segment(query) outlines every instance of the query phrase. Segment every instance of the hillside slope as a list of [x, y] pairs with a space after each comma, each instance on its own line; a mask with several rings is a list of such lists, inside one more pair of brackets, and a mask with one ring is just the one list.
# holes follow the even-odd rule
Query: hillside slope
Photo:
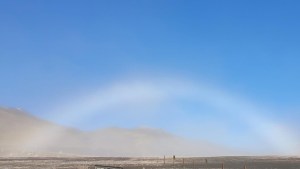
[[187, 156], [216, 155], [232, 155], [234, 152], [218, 146], [200, 141], [187, 140], [173, 135], [159, 129], [141, 128], [130, 129], [116, 128], [106, 128], [88, 132], [84, 132], [76, 129], [64, 127], [35, 117], [27, 113], [17, 109], [5, 108], [0, 108], [0, 156], [68, 156], [72, 155], [89, 156], [155, 156], [170, 155], [174, 154]]

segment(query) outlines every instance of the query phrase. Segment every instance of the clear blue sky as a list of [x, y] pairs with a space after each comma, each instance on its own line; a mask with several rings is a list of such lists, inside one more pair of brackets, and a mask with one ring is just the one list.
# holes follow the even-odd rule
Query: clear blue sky
[[[202, 81], [230, 92], [236, 93], [252, 103], [269, 110], [262, 115], [277, 119], [285, 119], [295, 125], [288, 126], [296, 130], [300, 128], [295, 121], [299, 119], [300, 87], [300, 21], [299, 1], [280, 1], [230, 0], [226, 1], [216, 0], [177, 0], [171, 1], [165, 0], [121, 1], [73, 1], [43, 0], [11, 1], [0, 0], [0, 105], [11, 107], [20, 107], [38, 116], [55, 121], [55, 118], [50, 118], [49, 111], [71, 98], [91, 92], [100, 85], [103, 92], [111, 83], [129, 79], [150, 79], [172, 77], [176, 79], [187, 79], [196, 83]], [[114, 126], [127, 127], [143, 126], [158, 127], [180, 134], [185, 133], [176, 127], [169, 128], [163, 124], [164, 120], [160, 119], [138, 123], [136, 119], [132, 121], [132, 125], [126, 125], [124, 121], [114, 121], [117, 117], [113, 115], [107, 117], [107, 123], [101, 126], [90, 126], [90, 122], [75, 123], [67, 122], [61, 119], [57, 122], [85, 129]], [[176, 103], [182, 104], [182, 110], [198, 120], [199, 111], [212, 109], [184, 99], [177, 99]], [[235, 129], [229, 141], [241, 135], [242, 124], [227, 122]], [[163, 111], [173, 112], [172, 106], [164, 106]], [[181, 117], [179, 112], [173, 122], [178, 123]], [[132, 111], [131, 107], [125, 111]], [[125, 121], [131, 123], [130, 118]], [[193, 120], [194, 125], [199, 124]]]

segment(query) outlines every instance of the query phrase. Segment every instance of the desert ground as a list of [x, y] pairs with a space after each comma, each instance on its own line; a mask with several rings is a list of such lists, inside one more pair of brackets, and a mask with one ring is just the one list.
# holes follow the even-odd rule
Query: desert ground
[[300, 158], [292, 157], [206, 157], [208, 158], [202, 157], [188, 158], [176, 157], [173, 165], [173, 158], [166, 158], [165, 163], [164, 162], [164, 158], [125, 158], [93, 157], [73, 157], [69, 158], [65, 157], [48, 157], [42, 158], [42, 157], [10, 158], [6, 158], [2, 157], [0, 160], [0, 168], [3, 169], [88, 169], [93, 168], [94, 165], [108, 165], [122, 167], [125, 169], [194, 169], [221, 169], [223, 164], [224, 169], [244, 169], [245, 167], [248, 169], [300, 169]]

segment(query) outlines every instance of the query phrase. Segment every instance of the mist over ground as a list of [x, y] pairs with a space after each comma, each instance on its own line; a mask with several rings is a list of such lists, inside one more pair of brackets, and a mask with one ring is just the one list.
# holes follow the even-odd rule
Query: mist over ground
[[41, 157], [48, 156], [53, 157], [80, 156], [84, 156], [129, 157], [155, 157], [175, 154], [183, 156], [204, 156], [229, 155], [237, 154], [237, 151], [231, 150], [227, 148], [202, 141], [196, 140], [190, 140], [179, 137], [166, 132], [160, 129], [142, 128], [125, 129], [121, 128], [105, 128], [87, 132], [72, 128], [64, 127], [35, 117], [20, 110], [9, 108], [0, 108], [0, 130], [1, 134], [0, 145], [0, 155], [3, 157]]

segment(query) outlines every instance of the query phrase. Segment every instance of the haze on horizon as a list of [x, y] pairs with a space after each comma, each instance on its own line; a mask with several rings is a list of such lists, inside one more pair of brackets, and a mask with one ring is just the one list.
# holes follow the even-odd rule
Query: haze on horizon
[[[109, 156], [151, 156], [173, 154], [192, 156], [239, 155], [285, 155], [289, 156], [300, 155], [299, 112], [300, 95], [299, 18], [298, 1], [201, 1], [167, 0], [139, 1], [135, 0], [119, 1], [39, 1], [35, 0], [21, 1], [2, 0], [0, 4], [0, 78], [0, 122], [0, 155], [7, 155], [26, 151], [44, 153], [63, 152], [67, 154]], [[31, 135], [23, 135], [25, 131]]]

